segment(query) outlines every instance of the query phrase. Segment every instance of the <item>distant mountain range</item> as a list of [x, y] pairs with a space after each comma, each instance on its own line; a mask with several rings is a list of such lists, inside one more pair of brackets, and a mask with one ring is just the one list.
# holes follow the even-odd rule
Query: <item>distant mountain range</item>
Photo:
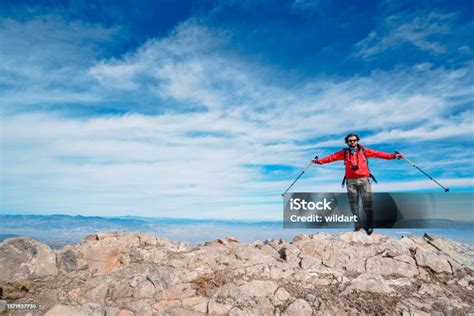
[[[145, 232], [175, 240], [182, 240], [192, 245], [209, 240], [232, 235], [242, 242], [249, 242], [258, 239], [262, 240], [274, 238], [282, 238], [290, 240], [296, 235], [302, 233], [315, 233], [322, 230], [310, 229], [283, 229], [283, 221], [240, 220], [200, 219], [178, 218], [161, 218], [130, 216], [109, 217], [53, 214], [54, 215], [0, 215], [0, 241], [15, 236], [28, 236], [47, 243], [56, 249], [64, 245], [76, 243], [86, 236], [101, 231], [122, 231]], [[443, 219], [433, 219], [429, 220], [413, 220], [400, 222], [396, 229], [385, 229], [383, 233], [395, 235], [400, 234], [401, 228], [405, 232], [417, 227], [424, 231], [413, 229], [413, 234], [420, 234], [431, 229], [439, 230], [435, 233], [443, 235], [449, 234], [454, 235], [449, 237], [469, 242], [473, 242], [474, 221], [455, 221]], [[347, 231], [348, 227], [339, 229], [325, 229], [329, 232]]]
[[57, 248], [66, 244], [77, 243], [85, 236], [100, 231], [124, 231], [147, 232], [173, 239], [182, 240], [192, 244], [225, 235], [229, 228], [239, 228], [255, 230], [255, 227], [264, 228], [280, 229], [282, 225], [280, 221], [264, 221], [201, 219], [159, 218], [131, 216], [110, 217], [52, 214], [54, 215], [0, 215], [0, 240], [16, 236], [29, 236], [47, 243]]

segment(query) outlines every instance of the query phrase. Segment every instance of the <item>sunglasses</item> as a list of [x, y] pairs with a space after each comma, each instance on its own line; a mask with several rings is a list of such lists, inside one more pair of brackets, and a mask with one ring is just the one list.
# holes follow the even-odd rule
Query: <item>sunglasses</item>
[[355, 139], [351, 140], [348, 140], [348, 142], [357, 142], [357, 140]]

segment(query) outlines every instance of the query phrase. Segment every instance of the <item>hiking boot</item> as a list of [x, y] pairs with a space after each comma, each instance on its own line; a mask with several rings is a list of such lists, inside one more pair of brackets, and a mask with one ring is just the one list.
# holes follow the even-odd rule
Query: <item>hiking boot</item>
[[368, 228], [367, 230], [366, 228], [367, 235], [371, 235], [373, 232], [373, 228]]
[[358, 222], [356, 222], [354, 226], [354, 230], [352, 231], [359, 231], [362, 227], [362, 225]]

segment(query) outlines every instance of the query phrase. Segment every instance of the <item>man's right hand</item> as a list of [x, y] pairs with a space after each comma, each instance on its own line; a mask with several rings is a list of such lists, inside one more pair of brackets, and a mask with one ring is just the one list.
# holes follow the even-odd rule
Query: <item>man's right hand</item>
[[314, 159], [311, 161], [315, 164], [321, 164], [318, 159]]

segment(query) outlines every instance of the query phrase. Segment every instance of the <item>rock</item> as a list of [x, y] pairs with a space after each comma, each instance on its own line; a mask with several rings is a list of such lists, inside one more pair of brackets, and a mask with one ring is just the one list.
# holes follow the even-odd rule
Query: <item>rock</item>
[[149, 298], [153, 298], [155, 293], [155, 288], [152, 282], [147, 279], [148, 278], [142, 277], [137, 277], [132, 280], [130, 284], [133, 289], [133, 297], [136, 298], [140, 299]]
[[300, 265], [302, 269], [309, 269], [313, 267], [317, 267], [321, 266], [321, 260], [320, 258], [316, 258], [312, 256], [307, 255], [303, 255], [301, 256]]
[[434, 247], [438, 250], [441, 251], [453, 259], [457, 263], [461, 265], [470, 267], [474, 267], [474, 247], [468, 245], [464, 245], [458, 242], [442, 238], [426, 233], [425, 232], [424, 237], [426, 242]]
[[278, 260], [283, 259], [280, 254], [278, 250], [279, 250], [279, 248], [275, 248], [274, 245], [268, 244], [264, 244], [260, 249], [261, 251], [269, 256], [270, 256], [275, 259], [273, 260]]
[[123, 282], [123, 280], [115, 280], [117, 281], [112, 281], [110, 285], [109, 286], [108, 294], [107, 294], [109, 299], [113, 301], [115, 301], [121, 298], [133, 297], [133, 291], [131, 287], [128, 283], [129, 282]]
[[254, 302], [243, 308], [239, 307], [233, 307], [229, 312], [228, 316], [235, 315], [245, 316], [262, 315], [274, 315], [274, 310], [273, 306], [268, 298], [262, 297], [257, 297]]
[[210, 299], [208, 305], [208, 312], [209, 316], [227, 315], [232, 308], [233, 306], [229, 304], [224, 304], [216, 302], [214, 299]]
[[399, 242], [400, 245], [402, 245], [408, 249], [415, 251], [417, 246], [416, 244], [411, 238], [404, 236], [404, 238], [403, 236]]
[[302, 241], [311, 239], [311, 237], [307, 234], [302, 234], [295, 236], [292, 241], [292, 243], [295, 243], [299, 241]]
[[163, 299], [172, 300], [182, 300], [182, 299], [194, 296], [196, 292], [192, 285], [188, 283], [183, 283], [185, 284], [178, 284], [174, 285], [174, 284], [167, 287], [163, 292], [162, 297]]
[[[274, 265], [269, 265], [270, 271], [270, 279], [276, 280], [281, 279], [285, 279], [289, 277], [290, 277], [293, 272], [293, 271], [292, 267], [290, 267], [285, 263], [278, 263]], [[296, 267], [298, 266], [296, 263], [292, 266]]]
[[348, 293], [354, 290], [365, 292], [379, 293], [386, 294], [390, 294], [394, 291], [389, 287], [387, 283], [380, 275], [366, 274], [362, 274], [356, 278], [351, 281], [350, 285], [345, 292]]
[[224, 285], [216, 290], [214, 297], [218, 298], [221, 300], [229, 300], [235, 304], [233, 305], [246, 305], [254, 299], [252, 298], [248, 292], [244, 290], [239, 286], [233, 283], [229, 283]]
[[2, 267], [0, 270], [0, 282], [24, 280], [30, 278], [39, 277], [58, 274], [58, 270], [56, 264], [56, 256], [54, 252], [49, 246], [34, 240], [28, 237], [17, 237], [7, 239], [0, 243], [0, 266]]
[[413, 278], [398, 278], [396, 279], [386, 280], [387, 285], [391, 286], [402, 287], [408, 287], [412, 286], [415, 281], [415, 279]]
[[117, 307], [107, 306], [105, 306], [104, 309], [105, 316], [118, 316], [121, 310]]
[[157, 242], [156, 246], [165, 250], [175, 252], [181, 252], [186, 251], [190, 248], [189, 247], [186, 243], [182, 242], [176, 242], [163, 237], [160, 237], [156, 238]]
[[253, 280], [240, 286], [240, 289], [245, 292], [250, 296], [265, 297], [273, 296], [274, 292], [276, 291], [277, 287], [276, 283], [273, 281], [257, 280]]
[[435, 284], [422, 284], [419, 290], [418, 291], [419, 294], [425, 295], [427, 294], [431, 296], [438, 296], [444, 293], [441, 287]]
[[234, 243], [239, 243], [239, 242], [235, 237], [229, 236], [225, 238], [226, 242], [229, 243], [236, 242]]
[[266, 297], [257, 297], [255, 300], [255, 304], [252, 305], [252, 314], [255, 315], [272, 315], [274, 311], [274, 308], [270, 300]]
[[465, 277], [458, 281], [458, 284], [463, 287], [466, 288], [470, 288], [470, 286], [474, 285], [474, 277], [469, 276], [465, 276]]
[[174, 307], [177, 307], [182, 306], [181, 302], [177, 300], [160, 300], [152, 306], [157, 311], [164, 311]]
[[137, 235], [121, 233], [123, 234], [97, 233], [97, 239], [84, 241], [76, 248], [77, 257], [86, 261], [89, 269], [94, 269], [100, 272], [106, 272], [115, 270], [123, 266], [125, 266], [129, 263], [123, 261], [124, 257], [121, 253], [126, 253], [132, 249], [140, 246], [140, 240]]
[[246, 309], [242, 309], [238, 307], [233, 307], [229, 312], [228, 316], [252, 316], [254, 315], [251, 310]]
[[[367, 236], [364, 232], [346, 233], [301, 235], [291, 243], [278, 239], [242, 244], [230, 236], [193, 248], [162, 238], [140, 233], [100, 233], [86, 238], [78, 245], [66, 246], [57, 251], [39, 248], [36, 241], [25, 239], [28, 245], [0, 243], [0, 251], [17, 261], [18, 267], [11, 266], [4, 256], [0, 258], [8, 267], [1, 274], [18, 274], [24, 279], [17, 281], [0, 281], [0, 299], [10, 302], [34, 302], [43, 306], [40, 313], [80, 315], [277, 315], [346, 314], [421, 314], [425, 313], [474, 314], [474, 301], [472, 294], [474, 270], [462, 265], [441, 250], [440, 246], [418, 237], [405, 237], [401, 239], [374, 234]], [[59, 273], [51, 271], [42, 275], [25, 268], [34, 256], [38, 256], [38, 250], [49, 252], [56, 260]]]
[[350, 244], [354, 243], [367, 244], [372, 244], [374, 241], [372, 236], [367, 235], [367, 234], [364, 229], [362, 229], [358, 231], [345, 233], [340, 235], [339, 238], [346, 242]]
[[197, 297], [191, 297], [183, 299], [182, 303], [184, 307], [190, 308], [198, 312], [205, 313], [206, 313], [209, 300], [208, 298], [200, 296], [195, 296]]
[[154, 314], [154, 310], [150, 304], [144, 300], [136, 300], [138, 301], [133, 301], [127, 305], [127, 308], [132, 311], [136, 315], [150, 316]]
[[127, 266], [132, 263], [142, 262], [156, 263], [164, 261], [167, 257], [167, 252], [184, 252], [188, 247], [183, 243], [176, 243], [165, 238], [157, 238], [153, 235], [142, 233], [131, 233], [127, 232], [115, 233], [106, 233], [98, 232], [95, 239], [89, 238], [82, 241], [79, 246], [75, 247], [76, 260], [84, 259], [90, 269], [94, 269], [99, 272], [110, 272]]
[[291, 296], [284, 288], [280, 287], [275, 293], [273, 297], [273, 301], [274, 305], [280, 305], [284, 303], [291, 298]]
[[205, 314], [195, 311], [191, 309], [180, 306], [173, 306], [175, 307], [170, 307], [165, 310], [160, 311], [157, 315], [176, 316], [180, 316], [184, 315], [188, 316], [204, 316]]
[[288, 315], [301, 316], [310, 316], [313, 314], [313, 310], [310, 304], [304, 300], [302, 299], [297, 299], [289, 305], [286, 311]]
[[415, 258], [418, 266], [427, 267], [432, 271], [436, 273], [452, 273], [451, 267], [446, 257], [437, 254], [425, 249], [418, 247], [416, 249]]
[[284, 260], [288, 263], [294, 266], [296, 266], [299, 264], [300, 260], [299, 256], [300, 252], [298, 248], [297, 248], [292, 245], [286, 245], [286, 246], [279, 249], [278, 251], [280, 258]]
[[78, 265], [76, 256], [74, 251], [68, 247], [70, 249], [62, 249], [64, 250], [58, 252], [57, 255], [57, 263], [59, 266], [60, 270], [64, 271], [66, 273], [76, 270]]
[[260, 240], [256, 240], [248, 244], [249, 246], [254, 247], [259, 247], [263, 246], [263, 242]]
[[[414, 260], [410, 257], [399, 260], [395, 259], [398, 257], [393, 258], [385, 257], [373, 257], [367, 259], [366, 264], [366, 272], [369, 273], [383, 275], [389, 275], [403, 277], [412, 277], [418, 275], [419, 273]], [[411, 264], [405, 262], [407, 261], [412, 261]]]
[[94, 278], [87, 280], [81, 288], [80, 292], [78, 293], [80, 297], [76, 300], [82, 304], [88, 303], [86, 302], [91, 302], [99, 304], [104, 304], [107, 294], [109, 290], [109, 286], [111, 281], [109, 278]]
[[7, 301], [3, 300], [0, 300], [0, 313], [1, 313], [5, 310], [7, 305]]
[[45, 313], [45, 316], [62, 316], [66, 315], [83, 316], [103, 316], [103, 310], [100, 305], [92, 304], [88, 304], [80, 306], [73, 306], [57, 304], [59, 305], [56, 305]]
[[84, 316], [88, 316], [87, 312], [77, 307], [62, 305], [56, 305], [44, 314], [46, 315], [44, 316], [60, 316], [67, 315]]

